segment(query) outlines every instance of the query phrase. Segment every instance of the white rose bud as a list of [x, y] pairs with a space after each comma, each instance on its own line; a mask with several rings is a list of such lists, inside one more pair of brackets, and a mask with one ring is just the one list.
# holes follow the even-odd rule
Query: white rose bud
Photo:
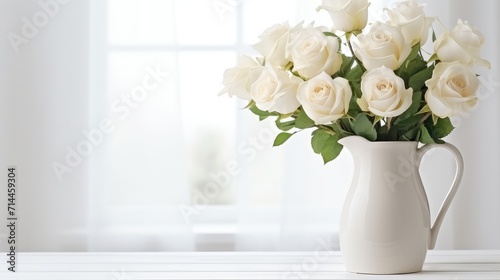
[[231, 97], [234, 95], [241, 99], [251, 100], [250, 94], [250, 90], [251, 86], [255, 81], [259, 77], [260, 73], [264, 67], [260, 63], [253, 59], [247, 56], [240, 56], [235, 67], [227, 69], [224, 73], [223, 80], [224, 89], [218, 94], [221, 95], [227, 93]]
[[405, 89], [405, 82], [390, 69], [384, 66], [365, 72], [362, 77], [361, 86], [362, 95], [360, 99], [358, 99], [358, 104], [363, 111], [369, 111], [378, 116], [385, 117], [394, 117], [398, 116], [408, 109], [412, 102], [412, 96], [413, 92], [412, 88]]
[[477, 101], [476, 93], [479, 87], [479, 81], [475, 73], [471, 67], [465, 64], [458, 62], [441, 62], [436, 65], [431, 78], [425, 82], [428, 89], [425, 95], [425, 99], [432, 113], [439, 117], [444, 118], [465, 113], [473, 108]]
[[285, 22], [286, 23], [276, 24], [266, 29], [262, 34], [258, 36], [261, 41], [256, 44], [252, 47], [260, 53], [260, 54], [264, 56], [267, 64], [277, 67], [283, 67], [287, 65], [289, 61], [286, 57], [286, 48], [288, 40], [290, 29], [289, 24]]
[[388, 9], [386, 10], [390, 19], [390, 23], [401, 28], [404, 37], [407, 42], [411, 42], [412, 46], [420, 42], [420, 45], [424, 45], [427, 40], [430, 26], [434, 19], [430, 17], [426, 17], [423, 10], [425, 5], [412, 0], [408, 0], [401, 2], [396, 2], [394, 9]]
[[323, 28], [319, 27], [309, 27], [301, 30], [292, 36], [287, 49], [288, 58], [295, 64], [293, 70], [298, 72], [303, 77], [307, 79], [313, 78], [323, 72], [332, 75], [340, 69], [342, 62], [342, 58], [339, 52], [339, 40], [335, 37], [323, 35]]
[[299, 85], [303, 80], [295, 76], [294, 76], [283, 70], [270, 67], [266, 67], [261, 73], [258, 79], [251, 85], [250, 96], [255, 102], [257, 107], [261, 110], [281, 113], [282, 114], [286, 114], [294, 112], [300, 105], [299, 101], [297, 99], [297, 89]]
[[385, 23], [377, 22], [371, 26], [369, 32], [358, 35], [358, 42], [354, 42], [353, 46], [355, 54], [362, 62], [364, 67], [368, 70], [372, 70], [384, 66], [394, 70], [398, 69], [411, 52], [411, 45], [405, 39], [400, 28]]
[[321, 74], [301, 84], [298, 89], [298, 94], [297, 98], [308, 116], [317, 124], [331, 124], [331, 122], [343, 117], [349, 109], [349, 103], [352, 96], [352, 91], [347, 80], [340, 77], [333, 79], [327, 73], [323, 72]]
[[361, 31], [365, 27], [367, 23], [368, 17], [368, 10], [369, 2], [366, 0], [323, 0], [322, 5], [317, 8], [318, 11], [322, 9], [326, 10], [330, 15], [333, 22], [333, 29], [345, 32]]
[[458, 20], [458, 23], [451, 32], [446, 32], [438, 38], [434, 43], [435, 52], [440, 60], [444, 62], [449, 62], [458, 61], [471, 66], [476, 65], [484, 66], [489, 68], [491, 66], [489, 62], [481, 58], [480, 57], [480, 50], [484, 42], [484, 36], [475, 28], [469, 25], [467, 21]]

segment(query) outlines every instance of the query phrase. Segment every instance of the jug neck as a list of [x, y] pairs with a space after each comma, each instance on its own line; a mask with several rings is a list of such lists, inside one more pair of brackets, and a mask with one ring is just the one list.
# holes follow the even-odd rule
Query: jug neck
[[412, 163], [418, 166], [420, 159], [417, 155], [417, 150], [418, 142], [414, 141], [378, 141], [373, 142], [359, 136], [349, 136], [339, 140], [339, 143], [343, 145], [353, 156], [355, 158], [361, 158], [368, 156], [382, 159], [394, 157], [395, 158], [404, 158], [412, 161]]

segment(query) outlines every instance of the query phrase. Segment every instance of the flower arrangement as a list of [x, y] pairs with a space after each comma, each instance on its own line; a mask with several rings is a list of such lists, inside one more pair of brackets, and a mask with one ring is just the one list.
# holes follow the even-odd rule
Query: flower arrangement
[[[253, 46], [263, 57], [241, 56], [234, 68], [227, 69], [224, 74], [222, 92], [249, 101], [247, 108], [262, 120], [269, 117], [275, 117], [277, 127], [282, 131], [275, 139], [274, 146], [281, 145], [294, 134], [305, 129], [312, 129], [311, 143], [314, 152], [320, 154], [326, 163], [336, 158], [342, 149], [339, 139], [352, 135], [361, 136], [371, 141], [418, 141], [422, 143], [438, 143], [454, 129], [449, 117], [463, 114], [471, 109], [477, 102], [476, 94], [480, 83], [472, 67], [476, 65], [490, 67], [490, 63], [479, 56], [484, 40], [483, 35], [466, 21], [459, 20], [456, 26], [450, 31], [445, 29], [438, 38], [430, 25], [439, 20], [425, 15], [423, 4], [410, 0], [396, 3], [392, 9], [385, 9], [389, 21], [367, 24], [369, 4], [367, 0], [324, 0], [317, 10], [325, 10], [330, 14], [333, 24], [332, 28], [301, 23], [292, 27], [287, 22], [272, 25], [259, 36], [260, 41]], [[435, 49], [424, 58], [425, 52], [422, 48], [430, 35]]]

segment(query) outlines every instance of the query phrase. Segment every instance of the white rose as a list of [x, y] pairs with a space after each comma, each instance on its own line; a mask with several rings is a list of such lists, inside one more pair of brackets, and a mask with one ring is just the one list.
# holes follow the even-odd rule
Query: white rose
[[223, 80], [224, 89], [219, 93], [219, 95], [227, 93], [230, 97], [235, 96], [239, 98], [247, 100], [251, 100], [250, 94], [250, 90], [251, 86], [255, 81], [259, 77], [260, 73], [264, 67], [260, 63], [253, 59], [247, 56], [240, 56], [235, 67], [227, 69], [224, 73]]
[[451, 62], [456, 61], [473, 66], [474, 65], [478, 65], [488, 67], [490, 67], [490, 62], [480, 58], [480, 50], [484, 42], [484, 36], [475, 28], [470, 26], [467, 21], [463, 21], [459, 19], [457, 24], [451, 32], [446, 32], [438, 38], [434, 43], [435, 52], [440, 60], [444, 62]]
[[354, 42], [353, 46], [355, 54], [362, 62], [364, 67], [368, 70], [372, 70], [384, 66], [394, 70], [398, 69], [411, 52], [411, 43], [406, 41], [399, 27], [392, 26], [386, 23], [377, 22], [370, 27], [369, 31], [358, 36], [358, 42]]
[[368, 18], [368, 10], [369, 2], [366, 0], [323, 0], [322, 5], [317, 8], [318, 11], [322, 9], [326, 10], [330, 15], [333, 22], [333, 29], [345, 32], [360, 31], [366, 26]]
[[384, 66], [365, 72], [362, 77], [361, 86], [362, 95], [360, 99], [358, 99], [358, 104], [363, 111], [369, 111], [378, 116], [387, 117], [394, 117], [398, 116], [408, 109], [412, 102], [412, 96], [413, 92], [412, 88], [405, 89], [405, 82], [390, 69]]
[[426, 17], [423, 8], [426, 6], [413, 0], [407, 0], [402, 2], [396, 2], [394, 8], [386, 10], [390, 19], [390, 23], [401, 28], [404, 37], [407, 42], [411, 42], [412, 46], [420, 42], [420, 45], [424, 45], [427, 40], [430, 26], [434, 19], [430, 17]]
[[298, 94], [297, 98], [308, 116], [317, 124], [328, 124], [344, 116], [349, 109], [349, 103], [352, 95], [352, 91], [347, 80], [343, 78], [339, 77], [332, 79], [331, 76], [324, 72], [321, 73], [321, 74], [301, 84], [298, 89]]
[[308, 27], [299, 31], [290, 38], [291, 40], [287, 49], [288, 58], [294, 63], [293, 71], [297, 71], [301, 76], [307, 79], [313, 78], [322, 72], [332, 75], [340, 69], [342, 62], [342, 58], [339, 52], [339, 40], [335, 37], [324, 35], [322, 27]]
[[476, 93], [479, 87], [479, 81], [471, 67], [456, 61], [454, 62], [442, 62], [437, 64], [430, 79], [425, 82], [428, 89], [425, 95], [425, 99], [432, 113], [439, 117], [444, 118], [461, 114], [471, 110], [475, 105], [477, 101]]
[[299, 101], [297, 99], [297, 89], [299, 85], [304, 80], [292, 75], [288, 72], [283, 70], [270, 67], [266, 67], [256, 81], [251, 85], [250, 96], [255, 102], [257, 107], [261, 110], [274, 112], [278, 112], [282, 114], [286, 114], [294, 112], [300, 105]]
[[286, 48], [288, 40], [290, 29], [289, 24], [285, 22], [286, 23], [276, 24], [266, 29], [262, 34], [258, 36], [261, 41], [256, 44], [252, 47], [265, 57], [267, 64], [278, 67], [283, 67], [287, 65], [289, 61], [286, 57]]

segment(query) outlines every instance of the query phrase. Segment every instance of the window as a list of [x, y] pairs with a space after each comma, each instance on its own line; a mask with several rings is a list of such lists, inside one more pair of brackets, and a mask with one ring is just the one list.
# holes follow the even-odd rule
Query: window
[[[308, 135], [299, 136], [287, 147], [271, 148], [275, 136], [278, 132], [272, 121], [257, 122], [255, 116], [242, 109], [246, 104], [226, 96], [219, 97], [223, 71], [234, 64], [238, 55], [244, 53], [255, 55], [250, 46], [264, 29], [279, 21], [289, 20], [294, 25], [294, 18], [317, 17], [313, 5], [299, 2], [234, 1], [218, 0], [167, 1], [163, 0], [110, 0], [93, 2], [94, 23], [91, 35], [94, 48], [91, 81], [93, 88], [91, 107], [93, 124], [97, 124], [104, 118], [112, 119], [115, 127], [92, 162], [92, 196], [98, 201], [92, 223], [105, 225], [126, 231], [138, 226], [147, 224], [154, 230], [154, 223], [142, 220], [146, 215], [153, 221], [168, 213], [171, 219], [169, 227], [178, 222], [178, 226], [198, 237], [198, 248], [217, 249], [208, 244], [200, 244], [214, 236], [227, 236], [241, 230], [241, 223], [247, 224], [249, 219], [256, 223], [252, 228], [279, 227], [279, 218], [284, 215], [282, 204], [306, 204], [315, 209], [331, 208], [331, 197], [339, 197], [324, 179], [331, 170], [322, 166], [321, 159], [310, 152]], [[152, 70], [168, 73], [156, 89], [144, 93], [137, 89]], [[234, 245], [220, 243], [218, 249], [233, 249]], [[255, 13], [262, 14], [262, 20], [254, 21]], [[265, 215], [269, 218], [262, 223], [256, 218]], [[262, 5], [268, 8], [261, 12]], [[296, 170], [305, 170], [302, 175]], [[309, 15], [300, 14], [307, 10]]]

